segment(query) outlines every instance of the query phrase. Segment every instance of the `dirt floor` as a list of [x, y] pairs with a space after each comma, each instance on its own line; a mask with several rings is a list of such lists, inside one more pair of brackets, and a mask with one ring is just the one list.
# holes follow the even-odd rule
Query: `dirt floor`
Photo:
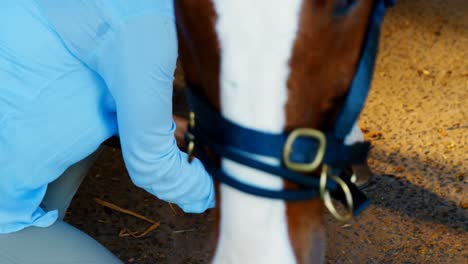
[[[361, 215], [344, 226], [327, 216], [328, 234], [327, 263], [468, 263], [468, 198], [467, 194], [468, 141], [468, 3], [464, 0], [399, 0], [396, 7], [387, 16], [371, 95], [359, 122], [373, 145], [369, 164], [378, 175], [390, 175], [376, 177], [366, 191], [373, 202], [372, 206]], [[209, 213], [200, 215], [185, 214], [135, 187], [129, 179], [119, 151], [111, 148], [106, 148], [81, 187], [69, 211], [66, 220], [97, 239], [126, 263], [208, 263], [213, 240], [212, 225], [213, 219]], [[144, 221], [105, 208], [95, 203], [94, 198], [100, 198], [144, 215], [161, 223], [160, 228], [141, 238], [118, 236], [122, 229], [137, 231], [144, 230], [149, 224]], [[183, 105], [183, 98], [177, 96], [175, 100], [178, 106]]]

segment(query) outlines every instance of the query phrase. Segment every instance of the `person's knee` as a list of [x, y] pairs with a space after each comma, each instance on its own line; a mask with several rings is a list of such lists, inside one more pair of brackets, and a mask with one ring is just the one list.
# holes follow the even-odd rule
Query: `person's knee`
[[50, 227], [43, 228], [35, 227], [30, 227], [14, 233], [8, 234], [0, 234], [0, 263], [24, 263], [36, 264], [43, 263], [84, 263], [99, 264], [97, 263], [121, 264], [122, 262], [103, 246], [92, 238], [75, 228], [61, 221], [58, 221]]

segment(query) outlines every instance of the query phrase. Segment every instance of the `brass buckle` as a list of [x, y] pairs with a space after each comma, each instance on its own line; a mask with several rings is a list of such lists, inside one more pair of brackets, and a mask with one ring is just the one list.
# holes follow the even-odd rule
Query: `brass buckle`
[[[188, 142], [189, 140], [187, 152], [188, 154], [188, 161], [190, 164], [193, 160], [195, 156], [195, 137], [192, 133], [188, 132], [187, 131]], [[189, 118], [190, 117], [189, 121], [189, 125], [191, 129], [194, 129], [195, 127], [195, 114], [194, 112], [190, 112]]]
[[[283, 159], [285, 164], [288, 169], [293, 170], [299, 172], [311, 172], [318, 168], [322, 162], [323, 158], [325, 154], [326, 144], [326, 139], [324, 134], [320, 131], [314, 129], [306, 128], [301, 128], [295, 130], [291, 132], [286, 141], [283, 151]], [[293, 144], [297, 138], [301, 137], [305, 137], [312, 138], [318, 141], [319, 146], [314, 160], [309, 163], [297, 163], [290, 160], [290, 156], [293, 150]]]
[[[337, 221], [345, 222], [351, 219], [354, 206], [351, 192], [349, 188], [345, 182], [340, 178], [336, 176], [332, 175], [328, 176], [329, 169], [327, 165], [323, 165], [321, 174], [320, 179], [320, 196], [323, 201], [325, 206], [334, 217]], [[331, 180], [336, 182], [345, 194], [346, 201], [346, 205], [348, 212], [345, 214], [340, 214], [334, 205], [331, 196], [329, 192], [326, 188], [326, 181], [329, 176]]]

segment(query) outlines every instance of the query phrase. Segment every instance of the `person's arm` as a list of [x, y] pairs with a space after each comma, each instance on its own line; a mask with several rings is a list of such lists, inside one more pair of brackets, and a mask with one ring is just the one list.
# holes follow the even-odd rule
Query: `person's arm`
[[106, 41], [99, 49], [92, 59], [95, 70], [102, 76], [115, 100], [118, 120], [118, 127], [124, 159], [130, 175], [134, 183], [164, 200], [178, 204], [185, 212], [200, 212], [214, 206], [214, 190], [212, 180], [199, 161], [188, 162], [187, 155], [179, 150], [174, 137], [175, 125], [172, 118], [172, 84], [177, 55], [177, 41], [173, 17], [152, 13], [133, 17], [124, 22], [116, 31], [112, 38]]
[[172, 83], [177, 55], [177, 45], [172, 0], [113, 1], [37, 0], [38, 5], [70, 52], [102, 77], [115, 101], [118, 123], [118, 128], [124, 159], [129, 173], [134, 183], [162, 199], [178, 204], [185, 212], [200, 212], [214, 206], [214, 190], [211, 178], [198, 160], [188, 163], [186, 154], [178, 150], [174, 136], [175, 125], [172, 119]]

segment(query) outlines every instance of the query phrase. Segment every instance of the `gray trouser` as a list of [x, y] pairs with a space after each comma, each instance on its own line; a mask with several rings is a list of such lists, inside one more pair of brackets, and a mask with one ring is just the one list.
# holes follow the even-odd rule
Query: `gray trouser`
[[123, 263], [100, 244], [89, 236], [68, 224], [62, 221], [68, 207], [79, 186], [94, 162], [98, 155], [99, 151], [72, 166], [66, 171], [55, 181], [48, 186], [47, 192], [40, 207], [47, 211], [57, 209], [59, 210], [60, 219], [51, 226], [46, 228], [30, 227], [14, 233], [8, 234], [0, 234], [0, 264], [99, 264], [104, 264]]

